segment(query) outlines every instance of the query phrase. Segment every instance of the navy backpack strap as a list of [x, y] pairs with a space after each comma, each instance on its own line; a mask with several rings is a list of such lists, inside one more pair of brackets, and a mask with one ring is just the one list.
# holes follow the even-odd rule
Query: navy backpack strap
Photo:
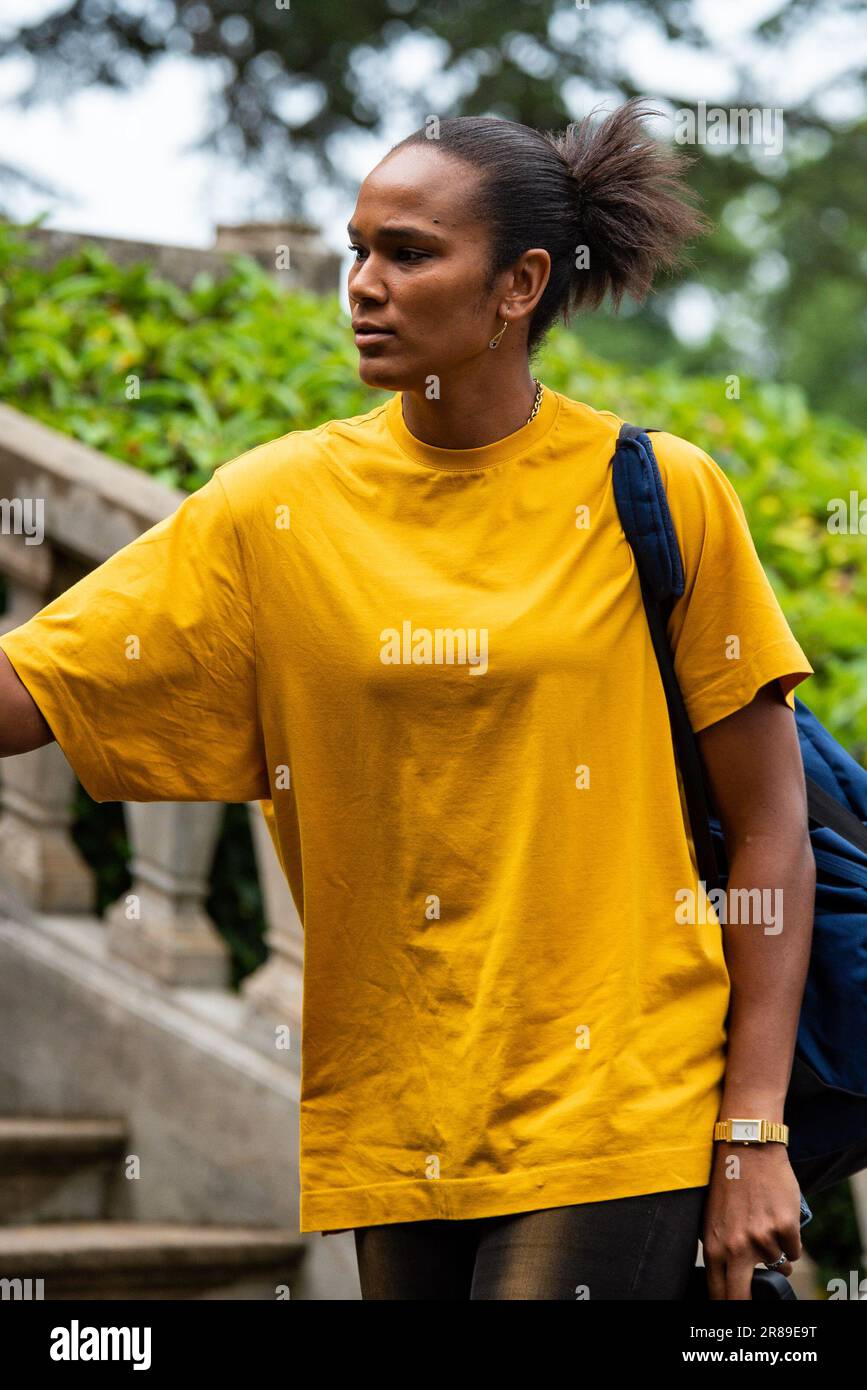
[[[708, 818], [713, 799], [698, 746], [686, 710], [675, 672], [666, 626], [673, 602], [684, 593], [683, 569], [674, 526], [649, 434], [657, 431], [623, 423], [612, 464], [615, 498], [624, 532], [635, 555], [651, 635], [666, 694], [674, 742], [684, 784], [684, 790], [699, 867], [708, 890], [719, 885], [717, 863]], [[809, 819], [816, 825], [829, 828], [867, 853], [867, 828], [856, 815], [805, 772]]]
[[614, 490], [623, 529], [654, 597], [664, 604], [681, 596], [684, 590], [684, 575], [681, 557], [662, 479], [648, 434], [652, 432], [624, 423], [619, 433], [614, 466]]
[[862, 850], [867, 854], [867, 826], [850, 810], [833, 797], [828, 791], [807, 775], [806, 781], [809, 816], [816, 824], [830, 829]]
[[666, 697], [674, 746], [682, 778], [689, 820], [699, 872], [708, 893], [720, 887], [719, 870], [709, 820], [710, 789], [675, 671], [666, 625], [673, 604], [685, 591], [682, 561], [664, 487], [647, 431], [625, 423], [621, 428], [612, 464], [614, 493], [623, 529], [635, 556], [646, 615]]

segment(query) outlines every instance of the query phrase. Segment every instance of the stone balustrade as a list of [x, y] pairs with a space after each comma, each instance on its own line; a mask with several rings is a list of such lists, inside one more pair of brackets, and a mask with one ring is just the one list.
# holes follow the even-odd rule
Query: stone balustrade
[[[132, 803], [122, 806], [130, 854], [130, 887], [99, 917], [93, 873], [72, 836], [77, 779], [56, 742], [23, 755], [0, 760], [0, 1114], [22, 1125], [112, 1124], [127, 1135], [120, 1158], [106, 1168], [104, 1192], [93, 1175], [53, 1174], [51, 1200], [80, 1221], [84, 1212], [122, 1222], [297, 1230], [303, 930], [269, 831], [271, 802], [250, 802], [247, 809], [266, 922], [267, 959], [235, 989], [230, 986], [228, 948], [206, 909], [226, 809], [219, 803]], [[87, 573], [177, 508], [185, 495], [5, 405], [0, 405], [0, 573], [7, 596], [0, 632], [21, 624]], [[340, 257], [323, 246], [312, 229], [294, 222], [219, 227], [210, 252], [32, 229], [42, 265], [95, 240], [119, 264], [147, 260], [159, 274], [186, 286], [202, 271], [220, 277], [237, 251], [252, 255], [283, 289], [330, 293], [339, 288]], [[292, 1287], [292, 1298], [356, 1298], [359, 1292], [351, 1236], [303, 1237], [305, 1255]], [[44, 534], [37, 544], [8, 520], [22, 499], [41, 499]]]
[[189, 288], [198, 274], [205, 273], [219, 279], [227, 273], [234, 254], [244, 254], [256, 261], [285, 290], [299, 289], [321, 294], [337, 293], [340, 284], [341, 256], [323, 244], [316, 228], [298, 219], [235, 224], [217, 224], [213, 247], [201, 248], [74, 232], [50, 227], [22, 227], [18, 231], [37, 248], [36, 263], [47, 266], [78, 251], [84, 245], [99, 247], [116, 265], [130, 265], [145, 261], [159, 274], [182, 287]]
[[[24, 621], [88, 571], [175, 510], [185, 495], [56, 431], [7, 406], [0, 406], [0, 497], [44, 499], [44, 539], [32, 545], [22, 533], [0, 536], [0, 567], [7, 585], [7, 610], [0, 620], [4, 632]], [[106, 912], [107, 950], [167, 985], [219, 988], [228, 981], [227, 948], [204, 908], [224, 807], [215, 803], [130, 803], [123, 807], [130, 845], [132, 888]], [[70, 834], [75, 777], [56, 743], [0, 763], [0, 911], [24, 919], [35, 913], [94, 914], [94, 881]], [[242, 984], [251, 1011], [300, 1029], [303, 932], [259, 802], [249, 803], [252, 835], [267, 918], [269, 959]]]

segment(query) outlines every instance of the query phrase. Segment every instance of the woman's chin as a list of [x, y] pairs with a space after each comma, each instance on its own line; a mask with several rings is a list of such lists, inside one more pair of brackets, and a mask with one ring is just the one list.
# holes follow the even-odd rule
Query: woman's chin
[[361, 355], [358, 365], [358, 374], [363, 383], [373, 388], [394, 391], [404, 389], [405, 374], [396, 369], [394, 364], [378, 361], [371, 356]]

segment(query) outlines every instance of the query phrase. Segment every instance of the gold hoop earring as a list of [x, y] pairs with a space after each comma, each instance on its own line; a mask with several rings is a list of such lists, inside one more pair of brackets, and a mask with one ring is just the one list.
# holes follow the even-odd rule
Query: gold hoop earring
[[497, 335], [489, 341], [489, 349], [497, 349], [500, 340], [508, 325], [508, 319], [504, 323], [503, 327]]

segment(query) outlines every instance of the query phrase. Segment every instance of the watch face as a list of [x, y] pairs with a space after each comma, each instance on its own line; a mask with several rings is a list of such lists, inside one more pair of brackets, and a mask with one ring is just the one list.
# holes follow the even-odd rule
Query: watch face
[[756, 1120], [732, 1120], [732, 1141], [758, 1141], [760, 1137], [760, 1122]]

